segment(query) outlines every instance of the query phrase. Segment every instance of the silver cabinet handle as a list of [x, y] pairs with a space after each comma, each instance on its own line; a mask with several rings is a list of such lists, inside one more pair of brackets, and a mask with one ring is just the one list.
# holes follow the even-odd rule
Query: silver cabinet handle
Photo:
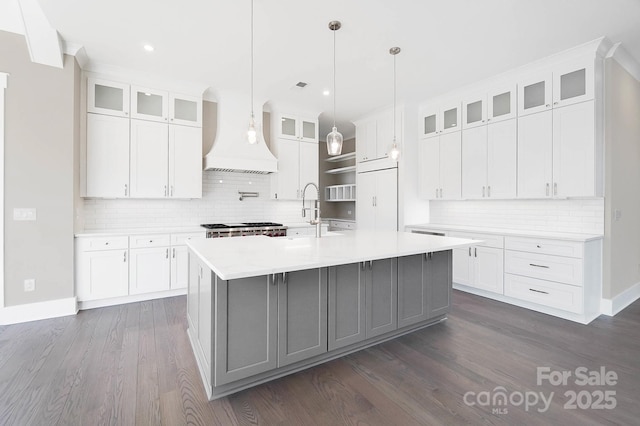
[[529, 265], [533, 267], [544, 268], [544, 269], [548, 269], [550, 268], [549, 266], [536, 264], [530, 263]]
[[372, 270], [373, 261], [371, 259], [369, 262], [369, 270]]
[[478, 258], [477, 257], [477, 248], [474, 248], [474, 257]]
[[169, 257], [169, 250], [167, 247], [165, 257], [167, 260]]
[[546, 183], [546, 196], [549, 196], [549, 191], [550, 187], [549, 183]]
[[440, 198], [443, 198], [443, 190], [444, 189], [440, 188]]
[[487, 189], [487, 196], [490, 197], [491, 197], [490, 186], [488, 186]]
[[164, 188], [164, 195], [166, 198], [167, 194], [167, 185], [165, 185]]
[[558, 102], [554, 102], [553, 105], [558, 105]]
[[557, 183], [554, 183], [554, 195], [557, 195]]
[[124, 196], [128, 196], [128, 184], [125, 184], [124, 187]]
[[361, 262], [361, 270], [363, 270], [364, 271], [366, 267], [366, 261], [362, 261], [364, 262]]
[[535, 289], [530, 288], [529, 290], [533, 292], [545, 294], [550, 294], [547, 292]]
[[172, 184], [170, 187], [170, 196], [173, 197], [174, 193], [174, 187]]
[[435, 191], [435, 197], [438, 198], [438, 188], [436, 188]]
[[125, 262], [126, 264], [127, 260], [127, 251], [125, 251], [124, 254], [123, 258], [123, 262]]
[[375, 197], [372, 197], [372, 207], [375, 207]]
[[469, 258], [471, 255], [471, 249], [472, 251], [471, 247], [469, 247], [468, 252]]
[[175, 260], [176, 255], [175, 248], [173, 248], [172, 251], [172, 256]]
[[282, 281], [285, 286], [288, 282], [287, 276], [287, 272], [283, 272], [282, 275]]
[[485, 197], [485, 186], [483, 186], [482, 189], [482, 197]]
[[548, 108], [550, 107], [550, 104], [546, 104], [545, 107]]

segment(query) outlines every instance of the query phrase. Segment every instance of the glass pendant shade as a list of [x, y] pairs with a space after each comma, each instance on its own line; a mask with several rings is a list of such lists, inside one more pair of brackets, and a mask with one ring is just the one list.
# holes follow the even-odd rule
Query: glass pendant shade
[[391, 148], [389, 152], [389, 155], [392, 160], [397, 162], [399, 160], [401, 152], [395, 140], [394, 140], [392, 144]]
[[250, 121], [249, 127], [247, 133], [247, 139], [250, 145], [251, 144], [255, 144], [258, 142], [257, 137], [257, 132], [253, 115], [252, 114]]
[[334, 126], [331, 132], [327, 135], [327, 139], [326, 141], [327, 145], [328, 155], [333, 156], [341, 154], [343, 142], [343, 138], [342, 134], [338, 132], [336, 127]]

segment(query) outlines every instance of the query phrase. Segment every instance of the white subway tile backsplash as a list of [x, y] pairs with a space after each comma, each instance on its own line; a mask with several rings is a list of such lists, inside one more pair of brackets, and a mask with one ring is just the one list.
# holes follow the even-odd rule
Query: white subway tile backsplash
[[430, 223], [470, 226], [482, 226], [511, 229], [526, 230], [545, 230], [553, 232], [592, 233], [604, 234], [604, 199], [599, 199], [581, 200], [489, 200], [467, 201], [430, 201]]
[[[177, 227], [198, 225], [204, 223], [215, 223], [253, 221], [277, 221], [291, 223], [302, 222], [300, 201], [276, 201], [269, 198], [270, 179], [268, 175], [259, 175], [211, 171], [203, 172], [203, 199], [185, 200], [130, 200], [84, 199], [84, 230], [99, 230], [103, 229]], [[244, 191], [259, 192], [259, 197], [239, 200], [238, 190]]]

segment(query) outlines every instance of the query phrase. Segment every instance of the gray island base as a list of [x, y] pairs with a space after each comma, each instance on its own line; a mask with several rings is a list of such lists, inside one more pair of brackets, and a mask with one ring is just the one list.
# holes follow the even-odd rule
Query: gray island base
[[189, 244], [188, 333], [209, 399], [215, 399], [325, 362], [442, 321], [450, 309], [452, 281], [452, 248], [468, 246], [477, 241], [397, 232], [351, 231], [346, 234], [319, 239], [311, 238], [286, 239], [257, 236], [231, 239], [195, 241]]

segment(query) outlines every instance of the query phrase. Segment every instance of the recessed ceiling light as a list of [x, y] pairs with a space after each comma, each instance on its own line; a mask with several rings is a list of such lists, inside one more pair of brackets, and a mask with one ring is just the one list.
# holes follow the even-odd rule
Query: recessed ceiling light
[[143, 46], [146, 51], [148, 52], [152, 52], [154, 51], [154, 47], [148, 44], [146, 44]]
[[325, 96], [329, 96], [330, 95], [330, 91], [329, 90], [325, 90], [321, 93]]

